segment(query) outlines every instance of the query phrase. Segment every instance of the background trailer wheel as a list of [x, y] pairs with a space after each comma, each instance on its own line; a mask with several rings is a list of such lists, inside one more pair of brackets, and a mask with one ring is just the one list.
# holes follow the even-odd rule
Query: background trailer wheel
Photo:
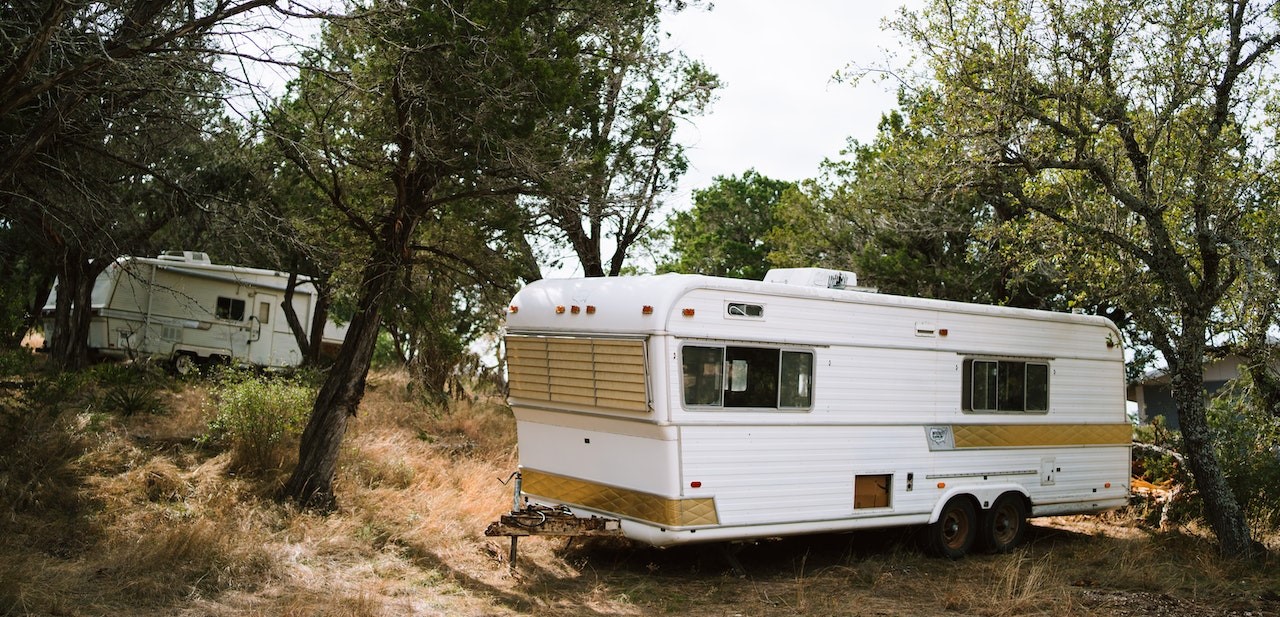
[[925, 547], [928, 552], [936, 556], [958, 559], [966, 555], [974, 545], [978, 532], [979, 523], [975, 508], [970, 499], [965, 496], [955, 496], [944, 505], [937, 521], [927, 526], [924, 533]]
[[188, 376], [193, 375], [199, 372], [200, 368], [198, 359], [194, 355], [187, 353], [179, 353], [173, 357], [172, 366], [174, 373], [181, 376]]

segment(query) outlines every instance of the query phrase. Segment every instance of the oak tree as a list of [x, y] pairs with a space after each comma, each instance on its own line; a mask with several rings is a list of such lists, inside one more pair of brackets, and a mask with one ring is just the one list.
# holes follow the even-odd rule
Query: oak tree
[[906, 78], [938, 89], [948, 124], [941, 137], [953, 144], [955, 168], [1007, 174], [1005, 198], [1035, 213], [1025, 222], [1024, 233], [1037, 235], [1056, 249], [1043, 254], [1068, 281], [1122, 306], [1169, 365], [1188, 462], [1223, 553], [1242, 556], [1253, 551], [1248, 524], [1222, 473], [1206, 421], [1202, 370], [1207, 345], [1226, 325], [1220, 319], [1242, 275], [1270, 250], [1256, 222], [1275, 216], [1261, 179], [1275, 174], [1276, 144], [1257, 127], [1276, 127], [1270, 77], [1274, 73], [1280, 26], [1274, 5], [1241, 0], [1206, 3], [1160, 0], [1121, 3], [1099, 0], [936, 0], [917, 12], [904, 14], [895, 24], [920, 52], [922, 72]]

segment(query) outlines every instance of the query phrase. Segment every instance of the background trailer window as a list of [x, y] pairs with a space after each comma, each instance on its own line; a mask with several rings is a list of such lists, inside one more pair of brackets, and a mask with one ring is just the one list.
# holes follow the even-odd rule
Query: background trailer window
[[216, 302], [216, 310], [215, 314], [217, 318], [241, 321], [244, 319], [245, 309], [245, 301], [242, 299], [223, 297], [219, 296]]
[[728, 346], [722, 347], [687, 345], [682, 349], [682, 372], [685, 405], [742, 408], [788, 409], [804, 409], [810, 407], [812, 400], [813, 356], [811, 352], [786, 351], [776, 348]]

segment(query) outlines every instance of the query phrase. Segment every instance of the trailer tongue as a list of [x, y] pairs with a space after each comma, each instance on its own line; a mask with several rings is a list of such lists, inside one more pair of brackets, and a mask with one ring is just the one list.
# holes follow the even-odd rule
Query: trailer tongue
[[484, 534], [489, 537], [510, 537], [509, 567], [514, 573], [517, 557], [519, 537], [534, 536], [549, 536], [566, 537], [571, 541], [576, 537], [622, 536], [621, 520], [594, 516], [584, 518], [575, 516], [564, 506], [550, 507], [530, 504], [520, 509], [521, 489], [521, 472], [516, 472], [511, 476], [515, 479], [513, 505], [515, 509], [487, 527]]

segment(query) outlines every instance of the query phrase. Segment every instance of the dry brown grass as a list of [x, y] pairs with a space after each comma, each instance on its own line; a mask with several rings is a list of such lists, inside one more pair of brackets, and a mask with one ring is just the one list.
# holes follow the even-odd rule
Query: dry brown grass
[[1200, 529], [1158, 534], [1122, 517], [1084, 517], [1038, 521], [1025, 548], [1012, 554], [947, 561], [922, 557], [907, 532], [893, 531], [762, 541], [737, 550], [747, 575], [735, 574], [717, 545], [659, 550], [612, 540], [575, 544], [540, 539], [522, 540], [517, 575], [507, 573], [506, 542], [483, 537], [482, 529], [510, 506], [509, 488], [498, 483], [515, 468], [514, 423], [507, 408], [492, 399], [439, 408], [422, 403], [402, 372], [372, 374], [368, 396], [347, 437], [337, 484], [341, 508], [324, 516], [272, 501], [278, 475], [237, 473], [228, 452], [194, 443], [205, 425], [209, 389], [197, 382], [162, 394], [165, 414], [110, 415], [92, 408], [93, 396], [69, 396], [45, 411], [30, 412], [32, 400], [0, 400], [6, 449], [0, 456], [0, 505], [6, 533], [0, 536], [0, 614], [71, 615], [280, 615], [371, 616], [414, 615], [740, 615], [744, 616], [907, 615], [1268, 615], [1280, 612], [1280, 582], [1274, 562], [1244, 563], [1218, 558]]

